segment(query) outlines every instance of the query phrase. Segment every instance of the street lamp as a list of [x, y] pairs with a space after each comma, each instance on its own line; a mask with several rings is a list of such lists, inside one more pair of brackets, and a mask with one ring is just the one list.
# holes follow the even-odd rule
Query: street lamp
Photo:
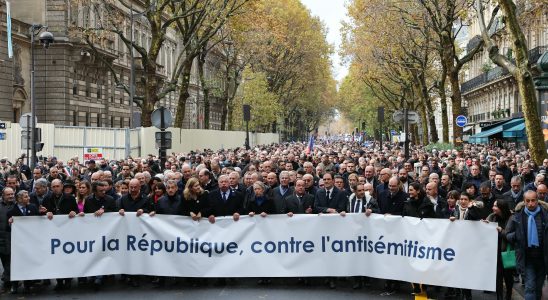
[[49, 27], [39, 24], [32, 24], [29, 30], [31, 41], [30, 47], [31, 51], [31, 88], [30, 86], [31, 94], [31, 161], [31, 166], [33, 169], [36, 165], [36, 151], [37, 153], [36, 145], [37, 141], [36, 124], [36, 110], [35, 87], [35, 61], [34, 48], [35, 36], [39, 35], [38, 39], [45, 49], [49, 48], [50, 44], [54, 42], [54, 37], [52, 33], [46, 30]]

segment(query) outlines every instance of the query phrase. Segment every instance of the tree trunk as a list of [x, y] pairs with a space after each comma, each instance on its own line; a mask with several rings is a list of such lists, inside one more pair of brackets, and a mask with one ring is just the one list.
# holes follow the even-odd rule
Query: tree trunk
[[189, 60], [184, 64], [182, 74], [181, 85], [179, 91], [179, 97], [177, 107], [177, 111], [175, 120], [174, 127], [179, 128], [183, 128], [183, 121], [185, 116], [186, 110], [186, 102], [190, 95], [189, 89], [190, 87], [190, 80], [192, 65], [192, 60]]
[[519, 70], [520, 74], [515, 77], [518, 85], [520, 96], [522, 100], [522, 105], [528, 142], [530, 152], [532, 160], [539, 164], [547, 157], [540, 119], [538, 114], [537, 105], [536, 92], [533, 80], [530, 72], [527, 70]]
[[[422, 127], [422, 135], [420, 135], [421, 143], [422, 145], [426, 145], [429, 144], [429, 128], [430, 120], [428, 120], [433, 118], [428, 118], [428, 112], [426, 106], [423, 101], [423, 103], [421, 106], [421, 110], [420, 114]], [[430, 132], [435, 131], [435, 124], [433, 128], [432, 126]], [[418, 131], [418, 124], [417, 126], [417, 133]]]
[[[533, 161], [540, 165], [547, 156], [540, 120], [537, 107], [538, 102], [536, 96], [536, 92], [532, 76], [529, 65], [527, 43], [524, 35], [517, 18], [516, 6], [512, 0], [498, 0], [505, 17], [507, 27], [506, 30], [509, 36], [514, 53], [516, 54], [515, 69], [509, 71], [514, 77], [518, 85], [519, 92], [521, 97], [530, 154]], [[499, 53], [489, 52], [491, 59]]]
[[449, 141], [449, 130], [448, 119], [447, 100], [447, 96], [445, 90], [447, 71], [443, 67], [439, 86], [439, 91], [441, 111], [442, 127], [442, 132], [443, 130], [442, 137], [442, 142], [444, 143], [448, 143]]
[[458, 70], [453, 69], [449, 71], [449, 78], [451, 86], [452, 95], [451, 96], [452, 111], [453, 133], [453, 143], [456, 144], [458, 139], [462, 142], [463, 131], [461, 127], [457, 126], [455, 121], [457, 116], [460, 115], [462, 107], [461, 104], [462, 100], [462, 96], [460, 90], [460, 86], [458, 74]]

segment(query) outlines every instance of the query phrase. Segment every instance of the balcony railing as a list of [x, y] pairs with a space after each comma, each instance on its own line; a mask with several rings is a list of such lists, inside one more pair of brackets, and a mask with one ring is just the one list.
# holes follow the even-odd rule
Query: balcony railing
[[[461, 86], [461, 93], [465, 93], [472, 90], [498, 79], [509, 74], [507, 70], [503, 68], [499, 67], [495, 67], [495, 68], [481, 74], [465, 82]], [[529, 64], [535, 64], [543, 53], [548, 50], [548, 46], [539, 46], [529, 50]]]

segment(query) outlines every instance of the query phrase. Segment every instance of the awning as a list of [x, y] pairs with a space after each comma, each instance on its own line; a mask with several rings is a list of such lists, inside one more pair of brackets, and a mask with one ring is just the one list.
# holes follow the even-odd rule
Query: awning
[[503, 131], [503, 127], [504, 126], [500, 125], [485, 131], [483, 131], [474, 135], [470, 136], [469, 141], [469, 143], [480, 144], [487, 144], [489, 141], [489, 137], [502, 132]]
[[465, 126], [463, 129], [463, 133], [466, 132], [470, 131], [474, 126]]
[[[468, 143], [481, 144], [486, 144], [489, 142], [489, 138], [502, 132], [503, 136], [501, 137], [506, 137], [503, 132], [514, 128], [519, 129], [519, 126], [523, 124], [524, 127], [524, 118], [517, 118], [508, 121], [499, 125], [471, 136]], [[511, 134], [517, 134], [513, 130]]]
[[522, 121], [518, 123], [518, 124], [508, 128], [509, 129], [504, 129], [503, 133], [503, 137], [506, 138], [523, 138], [526, 136], [525, 127], [525, 123], [523, 119], [521, 119]]

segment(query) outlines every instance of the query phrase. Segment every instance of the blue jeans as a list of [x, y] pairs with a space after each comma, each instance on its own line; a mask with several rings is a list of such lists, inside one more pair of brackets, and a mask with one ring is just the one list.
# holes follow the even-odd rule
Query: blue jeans
[[525, 300], [540, 300], [542, 295], [542, 289], [545, 279], [546, 274], [545, 269], [543, 258], [534, 258], [526, 257], [525, 269], [524, 271], [525, 295]]

